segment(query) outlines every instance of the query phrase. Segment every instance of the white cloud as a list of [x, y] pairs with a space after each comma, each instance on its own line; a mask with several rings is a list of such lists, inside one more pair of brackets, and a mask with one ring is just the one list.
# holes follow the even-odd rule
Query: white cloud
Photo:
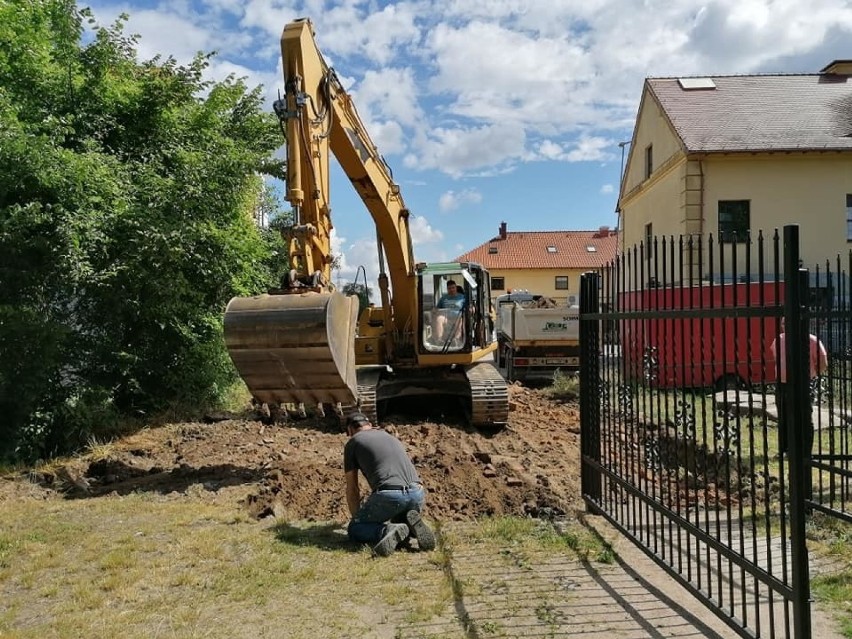
[[590, 136], [582, 136], [577, 142], [574, 148], [565, 155], [565, 159], [570, 162], [587, 161], [595, 161], [610, 160], [614, 157], [611, 150], [615, 145], [614, 141], [606, 138]]
[[600, 189], [600, 193], [605, 195], [614, 193], [615, 189], [615, 188], [613, 184], [603, 184]]
[[353, 29], [350, 23], [346, 25], [347, 31], [360, 35], [359, 48], [364, 55], [377, 62], [384, 64], [391, 60], [395, 54], [395, 48], [406, 45], [415, 45], [420, 37], [420, 29], [414, 24], [416, 5], [412, 4], [401, 3], [397, 5], [389, 4], [377, 13], [371, 13], [359, 28]]
[[126, 12], [130, 15], [125, 28], [125, 33], [135, 33], [141, 36], [137, 48], [139, 56], [143, 61], [160, 55], [164, 58], [172, 56], [181, 64], [189, 63], [198, 52], [209, 52], [216, 49], [218, 40], [211, 29], [198, 22], [182, 16], [174, 10], [129, 9], [125, 6], [111, 5], [92, 6], [95, 16], [102, 25], [108, 25], [122, 12]]
[[400, 154], [408, 150], [407, 139], [403, 126], [413, 127], [424, 120], [424, 114], [417, 101], [417, 91], [412, 68], [386, 68], [378, 70], [369, 70], [351, 92], [357, 110], [368, 132], [382, 155]]
[[[358, 275], [359, 266], [363, 266], [366, 271], [368, 286], [377, 291], [377, 281], [379, 269], [376, 238], [372, 237], [361, 238], [351, 241], [344, 237], [339, 235], [336, 227], [331, 233], [331, 250], [333, 255], [340, 257], [339, 262], [340, 267], [333, 274], [334, 281], [343, 283], [355, 281], [356, 275], [360, 284], [364, 275]], [[425, 217], [412, 215], [410, 219], [410, 230], [415, 249], [415, 255], [417, 259], [421, 259], [421, 247], [426, 246], [426, 253], [430, 255], [428, 246], [440, 246], [445, 236], [440, 230], [433, 228]], [[433, 247], [431, 254], [436, 254]]]
[[274, 73], [262, 73], [241, 65], [222, 59], [214, 57], [211, 61], [207, 73], [208, 77], [218, 82], [222, 81], [227, 77], [231, 75], [237, 78], [243, 78], [247, 88], [252, 89], [259, 85], [263, 85], [264, 89], [264, 94], [267, 98], [270, 104], [275, 99], [279, 76]]
[[[249, 85], [265, 83], [269, 97], [280, 84], [279, 38], [284, 24], [300, 16], [312, 16], [320, 49], [352, 93], [371, 136], [384, 155], [401, 154], [408, 168], [440, 171], [452, 176], [501, 174], [527, 161], [613, 161], [617, 152], [608, 148], [632, 128], [643, 80], [646, 76], [745, 73], [760, 71], [816, 71], [833, 57], [848, 57], [848, 43], [852, 37], [852, 4], [847, 0], [649, 0], [630, 6], [616, 0], [414, 0], [386, 3], [362, 0], [184, 0], [142, 6], [141, 0], [121, 0], [92, 5], [96, 16], [107, 25], [123, 10], [131, 14], [128, 31], [141, 33], [140, 56], [171, 55], [184, 64], [199, 51], [219, 51], [208, 73], [215, 80], [232, 72], [248, 76]], [[791, 64], [811, 64], [791, 70]]]
[[806, 52], [824, 40], [831, 29], [839, 26], [852, 32], [852, 5], [840, 0], [818, 0], [805, 4], [789, 0], [773, 2], [766, 0], [756, 0], [741, 3], [730, 0], [717, 0], [702, 7], [696, 14], [693, 26], [689, 34], [691, 44], [702, 57], [753, 68], [782, 55]]
[[439, 14], [456, 17], [464, 17], [474, 19], [499, 19], [522, 16], [531, 11], [531, 0], [437, 0], [436, 9]]
[[242, 0], [202, 0], [203, 5], [211, 9], [214, 13], [225, 12], [235, 15], [241, 15], [243, 11], [243, 4]]
[[466, 189], [459, 192], [451, 190], [442, 194], [439, 199], [439, 211], [446, 212], [458, 209], [464, 203], [477, 204], [482, 201], [482, 194], [475, 189]]
[[510, 29], [499, 24], [480, 21], [474, 21], [462, 26], [440, 24], [431, 33], [428, 43], [436, 62], [437, 72], [430, 82], [431, 90], [451, 96], [450, 113], [491, 122], [510, 122], [523, 128], [568, 130], [593, 117], [595, 112], [583, 100], [587, 92], [582, 88], [593, 79], [595, 69], [587, 51], [570, 37], [546, 37]]
[[417, 90], [413, 69], [407, 68], [385, 68], [378, 70], [367, 70], [362, 80], [352, 92], [360, 112], [364, 115], [364, 110], [368, 109], [373, 118], [393, 119], [406, 126], [414, 126], [423, 120], [424, 114], [417, 101]]
[[363, 279], [363, 274], [358, 274], [359, 267], [363, 266], [366, 272], [367, 283], [370, 288], [376, 289], [376, 284], [379, 271], [376, 240], [372, 238], [363, 238], [350, 242], [344, 237], [338, 235], [336, 228], [331, 231], [331, 246], [332, 254], [339, 257], [339, 268], [333, 274], [334, 283], [340, 281], [344, 283], [354, 281], [357, 275], [359, 284]]
[[285, 25], [296, 18], [301, 17], [299, 9], [300, 2], [286, 0], [248, 0], [243, 2], [242, 15], [240, 25], [243, 29], [258, 28], [269, 34], [268, 42], [262, 42], [261, 46], [273, 46], [278, 47], [278, 42]]
[[348, 0], [335, 4], [318, 1], [298, 2], [283, 2], [279, 0], [251, 0], [247, 2], [243, 26], [263, 29], [270, 35], [279, 36], [285, 24], [296, 17], [311, 16], [320, 50], [325, 54], [343, 57], [359, 55], [379, 64], [387, 64], [397, 57], [400, 49], [415, 46], [421, 37], [420, 28], [414, 23], [418, 12], [424, 10], [425, 6], [414, 3], [390, 4], [377, 11], [371, 11], [371, 3]]
[[523, 129], [509, 124], [496, 124], [479, 127], [446, 129], [442, 128], [434, 129], [424, 138], [416, 152], [407, 156], [404, 161], [409, 168], [436, 169], [453, 176], [460, 176], [466, 172], [485, 167], [493, 167], [523, 158], [526, 154], [525, 147], [526, 137]]
[[422, 244], [441, 242], [444, 236], [440, 230], [433, 228], [425, 217], [421, 216], [411, 216], [410, 229], [413, 242], [415, 246]]
[[540, 145], [538, 151], [542, 158], [554, 160], [562, 158], [563, 154], [563, 149], [560, 145], [548, 139], [543, 141]]

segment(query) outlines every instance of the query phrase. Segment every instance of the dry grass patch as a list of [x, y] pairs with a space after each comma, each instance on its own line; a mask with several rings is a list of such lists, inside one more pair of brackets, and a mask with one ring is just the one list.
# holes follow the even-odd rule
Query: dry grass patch
[[0, 504], [4, 527], [0, 537], [0, 636], [31, 638], [96, 636], [105, 638], [160, 637], [393, 637], [399, 628], [414, 621], [425, 621], [452, 609], [452, 595], [439, 567], [429, 561], [429, 554], [401, 552], [385, 560], [372, 559], [368, 550], [349, 544], [342, 529], [333, 524], [311, 524], [254, 522], [234, 507], [183, 497], [137, 494], [84, 500], [22, 500]]

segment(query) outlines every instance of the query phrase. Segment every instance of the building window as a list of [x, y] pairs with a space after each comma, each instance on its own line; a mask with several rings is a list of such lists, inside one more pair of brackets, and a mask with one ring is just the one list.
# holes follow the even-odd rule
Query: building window
[[748, 238], [750, 227], [750, 200], [727, 200], [729, 201], [718, 201], [718, 231], [719, 237], [722, 242], [743, 242]]
[[500, 291], [505, 290], [505, 281], [504, 277], [491, 277], [491, 289], [494, 291]]
[[653, 145], [648, 145], [645, 150], [645, 179], [649, 179], [653, 171]]
[[569, 290], [569, 280], [568, 276], [555, 276], [555, 290]]
[[847, 231], [847, 240], [852, 242], [852, 194], [846, 194], [846, 209]]
[[650, 262], [652, 255], [653, 231], [652, 222], [651, 224], [650, 222], [645, 225], [645, 249], [646, 259]]

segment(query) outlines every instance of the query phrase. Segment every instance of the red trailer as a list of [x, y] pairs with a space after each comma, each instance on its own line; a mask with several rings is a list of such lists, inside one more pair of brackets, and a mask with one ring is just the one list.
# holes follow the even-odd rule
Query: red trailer
[[623, 320], [619, 322], [626, 377], [660, 388], [685, 387], [714, 387], [718, 389], [775, 382], [777, 366], [769, 348], [777, 333], [777, 317], [759, 315], [764, 308], [783, 303], [783, 283], [740, 283], [654, 288], [621, 294], [619, 312], [638, 312], [641, 318]]

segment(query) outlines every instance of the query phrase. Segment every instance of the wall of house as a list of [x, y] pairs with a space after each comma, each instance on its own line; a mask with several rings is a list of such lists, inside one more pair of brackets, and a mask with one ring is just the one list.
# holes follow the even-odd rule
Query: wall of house
[[[553, 298], [560, 304], [568, 304], [568, 297], [575, 296], [575, 303], [579, 304], [580, 277], [582, 273], [590, 269], [567, 269], [527, 269], [493, 270], [489, 271], [492, 278], [497, 277], [503, 277], [505, 282], [505, 288], [501, 291], [492, 290], [492, 298], [507, 293], [509, 289], [516, 290], [527, 290], [531, 293], [544, 295]], [[556, 290], [555, 285], [555, 276], [568, 276], [568, 290]]]
[[[846, 194], [852, 194], [852, 154], [826, 153], [805, 154], [768, 154], [760, 156], [720, 156], [706, 162], [705, 183], [705, 232], [718, 236], [718, 200], [746, 199], [750, 201], [750, 229], [754, 238], [761, 229], [769, 239], [777, 228], [781, 234], [785, 224], [800, 224], [801, 256], [806, 267], [847, 253], [852, 245], [847, 239]], [[744, 247], [738, 247], [739, 264], [744, 264]]]
[[636, 246], [645, 240], [646, 225], [651, 222], [653, 235], [658, 236], [682, 235], [685, 231], [683, 221], [684, 215], [682, 201], [685, 167], [687, 163], [681, 162], [665, 172], [652, 178], [648, 187], [631, 199], [622, 207], [622, 226], [623, 232], [621, 242], [622, 253]]
[[[679, 235], [686, 232], [685, 220], [687, 207], [687, 184], [692, 184], [687, 179], [687, 164], [679, 138], [672, 129], [657, 102], [646, 88], [644, 94], [625, 174], [620, 204], [622, 211], [620, 222], [621, 233], [620, 246], [623, 252], [645, 240], [646, 225], [651, 222], [653, 234], [657, 236]], [[646, 180], [646, 149], [650, 144], [654, 150], [651, 177]]]
[[[631, 145], [628, 164], [625, 174], [625, 188], [623, 193], [628, 194], [645, 182], [645, 151], [649, 144], [653, 146], [653, 160], [652, 167], [654, 172], [663, 168], [674, 159], [682, 156], [682, 147], [679, 139], [674, 132], [655, 99], [646, 89], [644, 95], [637, 125]], [[652, 171], [652, 182], [654, 176]]]
[[[701, 160], [703, 192], [699, 217], [703, 219], [691, 229], [701, 228], [704, 248], [710, 235], [718, 241], [718, 204], [720, 200], [748, 200], [750, 204], [750, 230], [754, 240], [761, 229], [769, 241], [777, 228], [781, 234], [784, 224], [800, 224], [801, 258], [808, 268], [840, 255], [847, 256], [852, 244], [847, 240], [846, 195], [852, 193], [852, 154], [830, 153], [777, 153], [757, 155], [750, 154], [710, 155]], [[652, 184], [624, 207], [624, 246], [629, 248], [644, 238], [644, 223], [652, 221], [654, 235], [669, 234], [679, 235], [687, 232], [685, 191], [675, 185], [687, 183], [687, 167], [699, 161], [692, 159], [681, 164], [680, 169]], [[735, 254], [738, 273], [745, 274], [746, 245], [726, 243], [724, 247], [725, 263], [723, 270], [730, 274]], [[764, 268], [768, 274], [775, 272], [770, 243], [766, 245]], [[752, 244], [750, 269], [756, 274], [758, 267], [757, 248]], [[703, 273], [710, 272], [706, 250]], [[719, 249], [715, 253], [715, 266], [719, 267]], [[783, 245], [780, 259], [783, 265]]]

